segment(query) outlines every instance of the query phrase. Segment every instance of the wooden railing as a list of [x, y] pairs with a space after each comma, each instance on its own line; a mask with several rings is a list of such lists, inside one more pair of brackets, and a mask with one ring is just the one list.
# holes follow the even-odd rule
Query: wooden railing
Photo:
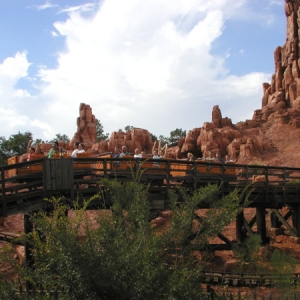
[[59, 195], [61, 191], [73, 198], [74, 189], [81, 189], [84, 194], [84, 187], [88, 187], [90, 192], [97, 191], [100, 178], [115, 178], [122, 181], [137, 180], [150, 183], [152, 185], [164, 188], [171, 188], [179, 184], [195, 188], [210, 183], [222, 184], [223, 190], [229, 192], [236, 188], [242, 188], [250, 185], [253, 190], [251, 201], [260, 201], [264, 203], [274, 203], [274, 207], [286, 203], [300, 203], [300, 168], [230, 164], [200, 161], [190, 162], [185, 160], [165, 159], [134, 159], [131, 155], [123, 158], [113, 158], [111, 153], [97, 157], [89, 157], [89, 153], [84, 153], [75, 158], [62, 158], [58, 156], [51, 160], [41, 156], [36, 156], [31, 161], [19, 162], [16, 157], [9, 159], [9, 164], [1, 167], [1, 180], [0, 193], [1, 197], [0, 208], [4, 213], [11, 202], [20, 203], [28, 200], [41, 199], [55, 195]]

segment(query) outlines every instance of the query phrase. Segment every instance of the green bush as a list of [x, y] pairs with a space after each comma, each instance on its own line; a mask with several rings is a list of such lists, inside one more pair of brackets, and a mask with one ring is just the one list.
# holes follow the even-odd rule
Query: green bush
[[262, 247], [261, 245], [262, 241], [260, 236], [256, 234], [252, 234], [243, 244], [234, 246], [233, 249], [235, 258], [240, 261], [240, 265], [236, 270], [237, 273], [248, 273], [252, 275], [267, 275], [266, 277], [271, 278], [273, 286], [279, 289], [283, 292], [289, 291], [293, 291], [292, 279], [296, 264], [295, 258], [290, 255], [272, 247]]
[[[201, 290], [200, 279], [205, 262], [194, 259], [191, 253], [196, 246], [200, 249], [203, 244], [207, 243], [208, 239], [222, 231], [226, 225], [235, 218], [242, 208], [240, 204], [240, 195], [237, 190], [223, 199], [219, 199], [219, 191], [217, 186], [210, 185], [191, 194], [180, 188], [178, 193], [171, 192], [169, 196], [171, 202], [172, 216], [167, 227], [155, 227], [150, 221], [150, 208], [147, 200], [148, 190], [144, 185], [134, 182], [121, 183], [113, 180], [103, 180], [101, 183], [104, 189], [102, 195], [109, 195], [113, 202], [111, 209], [99, 215], [96, 225], [88, 216], [85, 207], [74, 210], [74, 217], [70, 218], [66, 214], [67, 207], [61, 199], [53, 199], [54, 210], [49, 214], [40, 211], [31, 217], [35, 230], [25, 238], [32, 247], [32, 255], [34, 259], [33, 268], [21, 268], [17, 270], [19, 278], [30, 281], [33, 285], [49, 291], [56, 289], [66, 292], [59, 299], [206, 299], [207, 295]], [[197, 217], [197, 206], [204, 201], [210, 203], [212, 207], [205, 216]], [[184, 200], [179, 206], [177, 200], [179, 195]]]

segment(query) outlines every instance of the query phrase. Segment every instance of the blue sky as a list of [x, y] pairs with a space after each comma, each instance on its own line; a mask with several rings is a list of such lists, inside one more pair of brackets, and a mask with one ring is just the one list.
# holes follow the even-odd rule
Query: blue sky
[[187, 131], [202, 126], [204, 122], [210, 121], [213, 105], [219, 105], [223, 117], [230, 117], [234, 123], [252, 118], [254, 109], [261, 109], [262, 83], [269, 82], [274, 70], [273, 54], [276, 47], [284, 44], [286, 32], [286, 18], [284, 14], [284, 0], [120, 0], [99, 1], [69, 0], [0, 0], [0, 102], [0, 136], [8, 137], [18, 132], [31, 131], [35, 137], [47, 140], [54, 138], [56, 133], [67, 134], [71, 139], [77, 129], [76, 121], [79, 114], [79, 103], [91, 104], [94, 115], [101, 121], [105, 132], [110, 133], [128, 125], [147, 129], [154, 134], [169, 136], [169, 132], [179, 127]]

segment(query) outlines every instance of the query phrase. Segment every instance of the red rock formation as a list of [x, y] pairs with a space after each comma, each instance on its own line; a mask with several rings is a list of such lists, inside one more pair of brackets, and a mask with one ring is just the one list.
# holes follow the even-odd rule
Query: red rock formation
[[[261, 108], [254, 111], [253, 118], [233, 125], [230, 118], [223, 118], [219, 105], [213, 106], [211, 122], [205, 122], [202, 127], [189, 130], [185, 139], [180, 139], [177, 146], [168, 149], [168, 157], [177, 158], [183, 158], [191, 151], [196, 157], [207, 156], [209, 151], [213, 157], [218, 151], [223, 158], [227, 155], [241, 163], [246, 163], [255, 157], [286, 165], [286, 160], [280, 156], [286, 150], [279, 147], [286, 147], [290, 142], [282, 143], [279, 133], [283, 134], [285, 138], [291, 137], [293, 143], [298, 142], [297, 134], [300, 124], [300, 53], [299, 48], [300, 0], [286, 0], [284, 11], [287, 19], [286, 42], [282, 47], [277, 47], [274, 52], [274, 58], [275, 72], [272, 76], [271, 83], [263, 83], [263, 94]], [[137, 128], [127, 132], [112, 132], [108, 142], [95, 143], [94, 123], [95, 119], [88, 105], [80, 104], [80, 116], [78, 120], [78, 129], [72, 141], [77, 140], [91, 144], [91, 151], [96, 154], [114, 150], [115, 146], [121, 147], [126, 144], [129, 152], [134, 152], [135, 147], [150, 153], [153, 145], [149, 132], [144, 129]], [[297, 160], [290, 161], [295, 164]]]
[[96, 119], [92, 112], [91, 106], [86, 104], [82, 103], [81, 102], [79, 109], [79, 116], [77, 119], [77, 131], [72, 139], [70, 143], [72, 146], [75, 142], [79, 142], [84, 144], [88, 146], [96, 142]]
[[115, 132], [112, 133], [108, 141], [101, 141], [96, 143], [96, 119], [92, 112], [91, 106], [86, 104], [82, 103], [80, 104], [79, 113], [80, 115], [77, 119], [77, 131], [74, 136], [70, 142], [70, 146], [72, 150], [75, 142], [80, 142], [85, 144], [85, 150], [92, 152], [93, 155], [97, 155], [101, 153], [109, 152], [113, 152], [116, 146], [121, 148], [123, 146], [127, 146], [128, 152], [133, 153], [136, 148], [144, 151], [147, 153], [151, 153], [153, 144], [150, 134], [146, 129], [135, 128], [125, 133], [121, 131]]
[[108, 146], [108, 151], [114, 151], [114, 148], [117, 146], [121, 148], [123, 146], [127, 146], [128, 152], [133, 153], [136, 148], [138, 148], [142, 151], [145, 151], [145, 153], [151, 153], [152, 151], [153, 143], [149, 131], [144, 129], [139, 128], [135, 128], [131, 130], [125, 133], [126, 132], [113, 132], [110, 137], [109, 139]]
[[[300, 0], [286, 0], [284, 7], [285, 14], [287, 19], [286, 41], [283, 47], [276, 47], [274, 54], [275, 72], [273, 75], [271, 84], [265, 83], [263, 85], [263, 90], [264, 94], [262, 100], [262, 114], [260, 114], [260, 120], [266, 121], [272, 113], [280, 109], [293, 108], [300, 108], [300, 83], [299, 54], [298, 50], [299, 46], [299, 36], [300, 14], [299, 10], [300, 4]], [[254, 119], [258, 120], [258, 115], [256, 114]]]
[[[277, 47], [274, 53], [275, 73], [273, 74], [271, 83], [263, 83], [263, 89], [262, 108], [254, 111], [253, 118], [244, 122], [240, 122], [234, 126], [228, 118], [223, 119], [221, 112], [218, 106], [214, 107], [212, 113], [212, 122], [205, 122], [201, 129], [192, 129], [192, 133], [199, 132], [196, 142], [197, 148], [194, 147], [195, 143], [191, 136], [195, 135], [190, 133], [180, 149], [181, 156], [185, 156], [188, 151], [192, 151], [195, 154], [200, 153], [205, 157], [209, 151], [213, 156], [216, 152], [220, 152], [221, 156], [228, 154], [234, 159], [239, 158], [239, 162], [246, 162], [254, 156], [269, 157], [280, 156], [280, 153], [273, 154], [279, 150], [274, 141], [282, 142], [278, 137], [278, 132], [284, 132], [280, 129], [286, 124], [292, 130], [300, 127], [300, 54], [299, 50], [300, 0], [286, 0], [284, 7], [287, 20], [286, 43], [281, 47]], [[275, 126], [278, 130], [277, 134], [273, 129]], [[292, 135], [294, 133], [290, 132], [285, 137]], [[283, 160], [275, 159], [277, 163]], [[296, 138], [293, 143], [298, 142]]]

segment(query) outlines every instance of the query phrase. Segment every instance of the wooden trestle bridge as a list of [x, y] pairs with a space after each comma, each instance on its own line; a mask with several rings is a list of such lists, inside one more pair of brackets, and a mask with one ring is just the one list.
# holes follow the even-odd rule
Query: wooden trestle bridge
[[[283, 226], [291, 236], [300, 237], [300, 168], [230, 164], [202, 161], [189, 162], [185, 160], [165, 159], [155, 160], [151, 158], [147, 159], [135, 159], [131, 156], [114, 159], [110, 153], [97, 157], [90, 157], [86, 153], [77, 158], [59, 157], [48, 159], [43, 156], [35, 156], [34, 160], [18, 163], [17, 157], [10, 158], [7, 165], [1, 166], [0, 209], [0, 216], [4, 217], [19, 213], [26, 215], [42, 209], [49, 209], [49, 202], [44, 200], [47, 198], [63, 196], [71, 206], [75, 200], [80, 203], [99, 193], [101, 186], [99, 182], [101, 178], [109, 178], [124, 182], [134, 180], [138, 176], [141, 183], [148, 183], [150, 187], [148, 197], [153, 211], [162, 211], [168, 208], [168, 189], [177, 189], [180, 184], [194, 190], [209, 183], [220, 185], [220, 196], [225, 195], [237, 188], [242, 189], [250, 185], [251, 189], [249, 206], [257, 210], [252, 220], [246, 220], [243, 212], [236, 217], [236, 242], [242, 242], [247, 234], [253, 234], [253, 226], [256, 225], [256, 233], [260, 234], [263, 242], [267, 242], [266, 210], [271, 216], [271, 226], [277, 228]], [[110, 208], [109, 199], [104, 200], [99, 195], [90, 204], [88, 209], [101, 209]], [[213, 249], [226, 250], [231, 249], [231, 241], [224, 236], [220, 234], [221, 244], [213, 245]], [[9, 241], [9, 234], [2, 235], [0, 231], [0, 239]], [[282, 207], [287, 207], [285, 215], [281, 212]]]

